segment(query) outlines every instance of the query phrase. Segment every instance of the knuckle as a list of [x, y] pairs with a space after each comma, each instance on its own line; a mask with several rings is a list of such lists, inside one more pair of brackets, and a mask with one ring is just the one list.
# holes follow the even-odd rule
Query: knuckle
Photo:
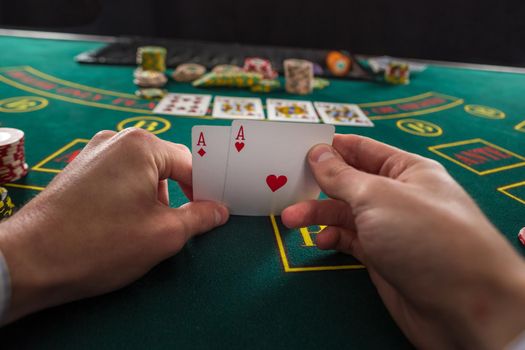
[[348, 166], [346, 164], [340, 163], [328, 169], [326, 174], [328, 178], [330, 178], [332, 182], [336, 185], [338, 185], [342, 183], [347, 181], [350, 176], [352, 169]]
[[427, 158], [425, 158], [425, 162], [429, 168], [436, 169], [434, 170], [440, 171], [447, 172], [446, 168], [439, 162], [433, 159]]
[[356, 204], [360, 204], [371, 198], [371, 195], [374, 191], [380, 193], [382, 192], [381, 188], [382, 186], [380, 182], [374, 180], [366, 179], [361, 181], [355, 185], [355, 189], [353, 193], [353, 198]]
[[122, 139], [131, 140], [149, 138], [150, 135], [151, 137], [151, 133], [143, 129], [134, 127], [129, 127], [119, 132], [120, 136]]
[[174, 143], [175, 148], [176, 148], [183, 152], [184, 153], [190, 153], [191, 155], [191, 152], [189, 148], [185, 145], [176, 143]]
[[119, 132], [118, 137], [118, 143], [129, 149], [136, 150], [142, 150], [146, 146], [153, 140], [153, 135], [147, 131], [139, 128], [131, 127], [123, 130]]
[[98, 132], [92, 137], [93, 142], [94, 141], [98, 141], [98, 142], [106, 140], [110, 138], [116, 134], [114, 131], [108, 130], [102, 130]]

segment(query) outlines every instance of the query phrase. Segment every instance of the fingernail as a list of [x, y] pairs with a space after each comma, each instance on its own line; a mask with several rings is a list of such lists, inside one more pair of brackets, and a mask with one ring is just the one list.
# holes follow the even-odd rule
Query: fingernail
[[226, 207], [222, 206], [220, 207], [214, 211], [215, 221], [216, 226], [223, 225], [228, 219], [229, 215], [228, 210]]
[[335, 157], [335, 155], [330, 146], [326, 145], [317, 145], [311, 152], [309, 156], [311, 161], [316, 162], [322, 162]]

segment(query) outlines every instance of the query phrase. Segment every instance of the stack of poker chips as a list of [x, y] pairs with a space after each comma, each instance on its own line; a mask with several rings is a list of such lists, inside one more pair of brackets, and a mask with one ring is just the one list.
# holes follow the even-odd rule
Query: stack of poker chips
[[8, 194], [8, 192], [5, 188], [1, 187], [0, 188], [0, 221], [10, 217], [13, 213], [15, 207], [11, 199]]
[[385, 70], [384, 77], [386, 82], [390, 84], [397, 85], [405, 85], [409, 84], [410, 80], [410, 71], [408, 63], [398, 62], [393, 61], [388, 63]]
[[173, 73], [172, 76], [173, 79], [178, 82], [192, 82], [201, 77], [206, 73], [206, 68], [202, 65], [194, 63], [186, 63], [178, 66]]
[[313, 89], [314, 82], [313, 63], [309, 61], [298, 59], [287, 59], [284, 61], [285, 81], [285, 88], [288, 93], [295, 94], [303, 95], [310, 94]]
[[273, 69], [270, 61], [266, 59], [255, 57], [246, 58], [244, 64], [243, 70], [248, 73], [253, 73], [260, 74], [264, 79], [271, 80], [278, 78], [278, 73]]
[[11, 128], [0, 128], [0, 183], [7, 183], [15, 181], [26, 175], [28, 171], [28, 166], [25, 161], [24, 140], [24, 132], [20, 130]]
[[[146, 46], [137, 48], [136, 60], [138, 67], [134, 72], [134, 84], [143, 89], [161, 88], [167, 83], [167, 79], [165, 75], [166, 65], [166, 49], [162, 47], [152, 46]], [[137, 93], [140, 97], [141, 90], [137, 91]]]
[[167, 82], [166, 76], [162, 73], [157, 71], [149, 70], [144, 70], [139, 67], [134, 72], [134, 84], [140, 87], [145, 88], [159, 88], [164, 86]]
[[166, 49], [162, 47], [154, 46], [144, 46], [137, 49], [136, 61], [139, 66], [145, 71], [155, 71], [159, 72], [164, 73], [166, 69], [165, 60], [166, 62]]

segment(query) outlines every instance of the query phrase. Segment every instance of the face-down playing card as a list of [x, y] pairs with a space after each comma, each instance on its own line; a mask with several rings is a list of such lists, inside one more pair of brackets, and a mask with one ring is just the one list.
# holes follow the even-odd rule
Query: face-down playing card
[[222, 201], [226, 172], [230, 131], [230, 127], [224, 126], [194, 126], [192, 129], [192, 166], [193, 200], [205, 200]]
[[273, 214], [277, 215], [288, 206], [301, 201], [319, 198], [320, 190], [309, 168], [306, 159], [309, 150], [315, 145], [321, 143], [331, 144], [335, 128], [331, 125], [282, 123], [245, 120], [235, 120], [232, 124], [229, 143], [228, 165], [224, 190], [223, 201], [229, 208], [231, 214], [240, 215], [260, 216]]

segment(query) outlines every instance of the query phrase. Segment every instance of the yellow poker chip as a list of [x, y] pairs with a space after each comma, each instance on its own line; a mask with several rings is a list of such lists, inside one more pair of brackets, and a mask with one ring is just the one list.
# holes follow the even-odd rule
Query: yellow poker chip
[[5, 188], [1, 187], [0, 188], [0, 220], [3, 220], [8, 218], [12, 216], [14, 211], [15, 207], [11, 199], [8, 194], [8, 192]]
[[167, 94], [167, 90], [155, 88], [143, 88], [145, 89], [140, 89], [135, 92], [136, 95], [141, 98], [148, 99], [159, 99], [163, 97]]

